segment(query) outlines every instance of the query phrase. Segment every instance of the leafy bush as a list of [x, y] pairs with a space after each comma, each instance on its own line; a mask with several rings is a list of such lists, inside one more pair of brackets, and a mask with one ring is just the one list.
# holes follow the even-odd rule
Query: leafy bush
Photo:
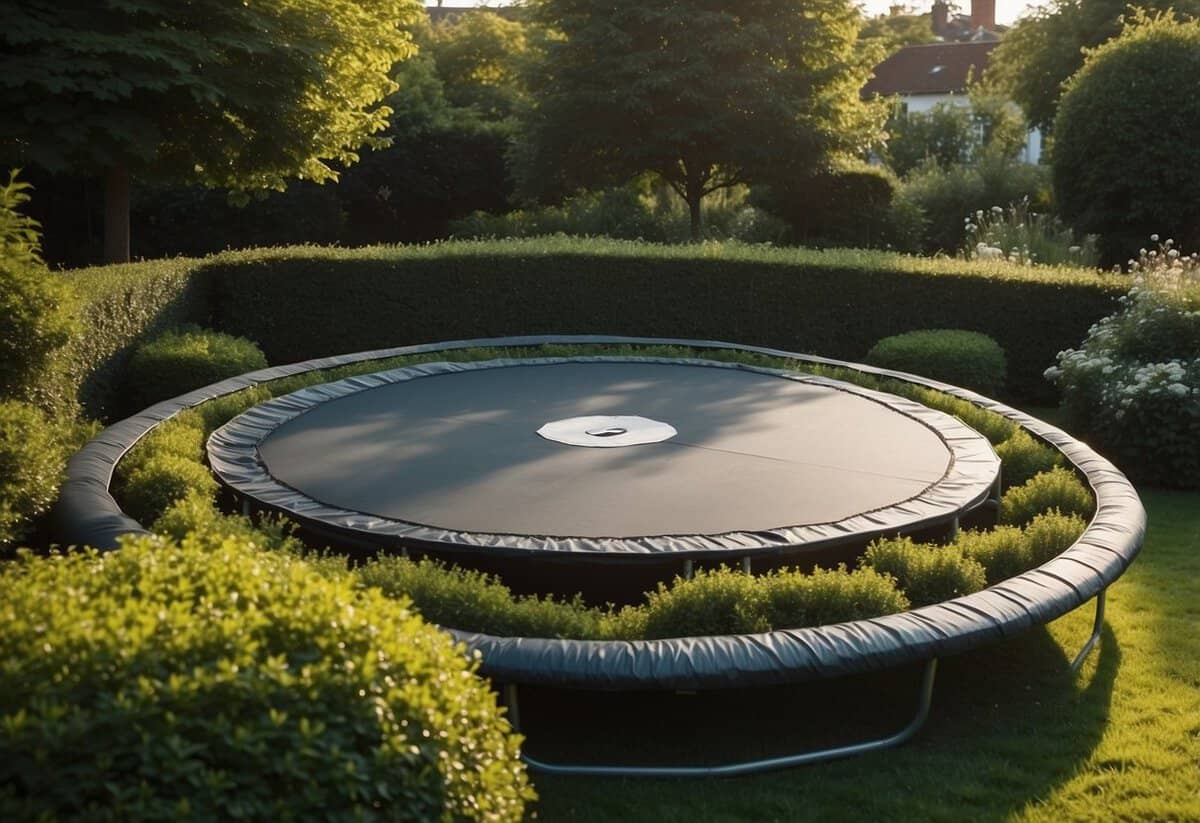
[[967, 241], [964, 216], [973, 214], [983, 204], [1005, 205], [1021, 202], [1027, 198], [1039, 208], [1048, 200], [1047, 171], [1042, 167], [989, 156], [972, 165], [954, 165], [944, 169], [929, 163], [910, 174], [901, 187], [895, 202], [920, 209], [927, 221], [925, 239], [922, 250], [928, 253], [954, 254], [963, 249]]
[[138, 347], [131, 358], [126, 373], [130, 410], [137, 410], [151, 404], [224, 379], [266, 367], [266, 358], [256, 344], [249, 340], [190, 326], [166, 333]]
[[1139, 260], [1132, 262], [1137, 280], [1117, 312], [1094, 325], [1080, 348], [1061, 351], [1057, 365], [1045, 373], [1060, 385], [1070, 425], [1093, 442], [1136, 480], [1169, 486], [1200, 488], [1200, 259], [1180, 255], [1169, 239], [1154, 251], [1143, 251]]
[[510, 589], [497, 579], [478, 571], [444, 565], [430, 560], [415, 561], [402, 557], [382, 556], [356, 569], [357, 579], [365, 586], [378, 588], [388, 597], [407, 598], [427, 621], [453, 628], [507, 636], [579, 638], [597, 637], [601, 611], [585, 607], [579, 598], [567, 601], [532, 596], [514, 597]]
[[953, 544], [967, 557], [979, 562], [985, 570], [987, 585], [992, 585], [1026, 571], [1032, 566], [1031, 553], [1024, 534], [1020, 528], [1009, 526], [1001, 526], [989, 531], [965, 531], [960, 533]]
[[162, 455], [170, 455], [194, 461], [198, 463], [203, 459], [205, 432], [201, 424], [201, 417], [194, 412], [188, 411], [160, 424], [134, 445], [118, 464], [116, 472], [117, 486], [122, 485], [125, 479], [149, 460]]
[[[245, 516], [223, 513], [217, 509], [211, 496], [195, 488], [171, 504], [154, 523], [152, 529], [156, 533], [180, 541], [192, 537], [199, 542], [216, 545], [230, 539], [236, 539], [259, 548], [302, 555], [306, 553], [305, 544], [293, 535], [294, 525], [288, 521], [277, 517], [262, 517], [257, 524]], [[338, 558], [337, 565], [344, 569], [346, 560]]]
[[1002, 484], [1005, 489], [1023, 484], [1036, 475], [1063, 464], [1063, 458], [1060, 452], [1041, 443], [1023, 429], [1017, 429], [1010, 437], [996, 446], [996, 452], [1002, 462]]
[[764, 607], [765, 592], [753, 576], [723, 567], [698, 571], [692, 579], [676, 578], [670, 586], [661, 582], [656, 591], [647, 593], [645, 635], [648, 639], [676, 637], [757, 633], [770, 629]]
[[847, 571], [844, 566], [834, 570], [815, 569], [810, 575], [791, 571], [778, 571], [763, 578], [761, 585], [764, 589], [766, 621], [773, 630], [825, 625], [870, 618], [906, 611], [910, 602], [897, 588], [894, 580], [869, 568]]
[[986, 585], [987, 577], [984, 567], [976, 560], [968, 556], [957, 546], [936, 546], [915, 543], [910, 537], [877, 540], [870, 545], [861, 560], [862, 564], [882, 574], [890, 575], [915, 607], [929, 605], [982, 590]]
[[1041, 565], [1057, 556], [1070, 547], [1081, 536], [1087, 525], [1083, 518], [1075, 514], [1064, 515], [1055, 511], [1035, 515], [1024, 529], [1025, 541], [1029, 551], [1031, 566]]
[[993, 259], [1021, 265], [1073, 265], [1097, 269], [1101, 261], [1096, 235], [1085, 235], [1079, 239], [1057, 216], [1032, 211], [1027, 200], [1007, 207], [993, 206], [989, 209], [980, 209], [965, 219], [966, 237], [963, 256], [967, 259]]
[[0, 717], [0, 816], [10, 820], [100, 818], [135, 820], [244, 818], [267, 819], [345, 818], [519, 820], [533, 794], [517, 755], [518, 738], [510, 734], [494, 696], [447, 637], [378, 593], [356, 591], [350, 579], [328, 580], [285, 554], [259, 552], [235, 538], [214, 546], [147, 538], [126, 542], [118, 553], [25, 558], [0, 574]]
[[1074, 514], [1090, 518], [1094, 508], [1094, 500], [1091, 493], [1071, 470], [1063, 467], [1056, 467], [1048, 471], [1040, 473], [1022, 485], [1010, 488], [1001, 498], [999, 521], [1011, 525], [1024, 525], [1032, 521], [1036, 515], [1053, 510], [1065, 515]]
[[118, 491], [121, 507], [131, 516], [143, 524], [152, 524], [174, 503], [194, 491], [211, 498], [217, 493], [217, 483], [206, 467], [198, 461], [174, 454], [164, 453], [147, 457], [137, 468], [130, 472]]
[[867, 354], [866, 362], [878, 366], [922, 375], [955, 385], [973, 389], [985, 394], [993, 394], [1003, 386], [1006, 373], [1006, 363], [1003, 349], [992, 338], [977, 332], [953, 329], [929, 329], [909, 332], [880, 340]]
[[1057, 203], [1064, 217], [1080, 231], [1099, 234], [1105, 256], [1110, 264], [1124, 259], [1150, 232], [1164, 230], [1189, 248], [1200, 248], [1200, 202], [1194, 194], [1200, 187], [1200, 143], [1193, 138], [1200, 129], [1200, 95], [1178, 93], [1180, 89], [1192, 88], [1200, 71], [1200, 21], [1178, 22], [1167, 14], [1152, 18], [1142, 13], [1129, 15], [1124, 33], [1089, 52], [1083, 66], [1065, 86], [1054, 124], [1054, 146], [1051, 157]]
[[56, 426], [36, 407], [15, 401], [0, 401], [0, 551], [9, 548], [29, 534], [35, 518], [47, 511], [55, 500], [65, 468], [68, 451]]
[[845, 246], [863, 248], [881, 248], [889, 245], [904, 245], [896, 242], [896, 229], [891, 220], [891, 204], [899, 184], [894, 175], [882, 168], [859, 161], [839, 165], [827, 170], [790, 179], [784, 178], [752, 190], [750, 202], [769, 213], [780, 217], [791, 227], [791, 240], [805, 246]]
[[40, 259], [38, 224], [18, 210], [29, 201], [28, 185], [17, 181], [15, 172], [11, 172], [8, 184], [0, 184], [0, 397], [28, 399], [34, 396], [29, 385], [41, 379], [52, 354], [66, 344], [80, 328], [76, 319], [78, 310], [74, 293], [62, 276], [46, 270]]

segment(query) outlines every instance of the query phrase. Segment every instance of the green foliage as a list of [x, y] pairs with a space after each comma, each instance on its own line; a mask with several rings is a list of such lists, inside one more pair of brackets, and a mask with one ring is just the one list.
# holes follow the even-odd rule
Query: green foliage
[[828, 169], [791, 177], [781, 177], [753, 190], [751, 202], [767, 212], [780, 217], [792, 228], [792, 240], [806, 246], [832, 245], [865, 248], [880, 248], [887, 245], [902, 246], [907, 242], [896, 235], [902, 232], [893, 222], [892, 202], [899, 184], [895, 177], [885, 169], [859, 161], [836, 163]]
[[56, 499], [68, 455], [68, 447], [56, 426], [35, 407], [20, 402], [0, 400], [0, 552], [9, 549], [29, 534], [36, 518], [47, 511]]
[[897, 175], [903, 176], [926, 163], [942, 168], [966, 163], [970, 159], [975, 139], [973, 119], [969, 108], [951, 103], [940, 103], [925, 112], [894, 113], [887, 126], [888, 138], [884, 152], [884, 160]]
[[1200, 260], [1180, 255], [1169, 239], [1156, 250], [1143, 252], [1139, 261], [1132, 261], [1138, 279], [1116, 313], [1095, 324], [1079, 348], [1060, 352], [1058, 364], [1045, 373], [1062, 388], [1065, 410], [1073, 428], [1089, 437], [1105, 453], [1137, 480], [1168, 486], [1193, 488], [1200, 486]]
[[453, 17], [433, 27], [430, 49], [443, 83], [446, 98], [454, 106], [472, 109], [486, 118], [494, 120], [513, 116], [524, 97], [520, 71], [528, 49], [524, 24], [487, 9]]
[[766, 619], [772, 630], [826, 625], [876, 617], [906, 611], [910, 602], [897, 588], [894, 580], [869, 568], [861, 568], [850, 571], [840, 567], [836, 570], [815, 569], [810, 575], [787, 570], [775, 572], [763, 579]]
[[1056, 467], [1033, 477], [1023, 485], [1010, 488], [1001, 498], [1000, 523], [1022, 526], [1031, 522], [1036, 515], [1054, 510], [1062, 514], [1090, 517], [1094, 509], [1094, 500], [1092, 494], [1072, 471], [1064, 467]]
[[[1049, 400], [1056, 396], [1041, 372], [1059, 351], [1082, 338], [1090, 325], [1110, 311], [1125, 287], [1121, 280], [1071, 269], [1032, 269], [948, 260], [926, 260], [879, 252], [787, 249], [725, 245], [667, 247], [593, 239], [543, 238], [522, 241], [458, 242], [423, 247], [348, 249], [299, 248], [231, 253], [207, 261], [203, 270], [213, 290], [213, 323], [231, 333], [256, 339], [272, 363], [426, 341], [522, 333], [599, 333], [717, 338], [855, 360], [881, 338], [923, 325], [966, 328], [990, 335], [1002, 345], [1010, 360], [1009, 389], [1022, 398]], [[323, 317], [320, 325], [295, 323], [296, 317]], [[623, 297], [633, 290], [645, 297], [633, 302]]]
[[134, 351], [126, 371], [128, 405], [132, 411], [224, 379], [267, 367], [267, 361], [261, 350], [252, 341], [191, 326], [170, 331], [142, 345]]
[[722, 567], [698, 571], [692, 579], [676, 578], [670, 586], [661, 582], [656, 590], [647, 594], [645, 636], [649, 639], [696, 636], [749, 634], [767, 631], [770, 627], [766, 617], [764, 589], [753, 576]]
[[1055, 510], [1036, 515], [1025, 527], [1024, 534], [1032, 566], [1044, 564], [1069, 548], [1081, 536], [1087, 525], [1085, 520], [1077, 514], [1061, 514]]
[[[293, 535], [294, 527], [290, 522], [276, 517], [261, 518], [256, 524], [245, 516], [221, 513], [214, 504], [212, 494], [202, 489], [193, 489], [170, 505], [154, 523], [152, 529], [156, 533], [178, 541], [193, 537], [196, 542], [215, 547], [228, 540], [233, 539], [258, 548], [287, 552], [297, 555], [305, 554], [304, 544]], [[338, 558], [335, 565], [345, 570], [345, 560]], [[321, 564], [321, 558], [310, 558]]]
[[144, 457], [137, 468], [131, 471], [117, 490], [121, 508], [142, 524], [153, 524], [169, 507], [192, 492], [199, 493], [211, 499], [217, 492], [217, 483], [206, 467], [195, 460], [168, 453]]
[[1005, 353], [995, 340], [983, 334], [956, 329], [924, 329], [885, 338], [876, 343], [866, 355], [866, 362], [873, 365], [921, 375], [991, 395], [1003, 387], [1006, 370]]
[[963, 255], [966, 259], [997, 259], [1028, 266], [1045, 264], [1058, 265], [1073, 265], [1096, 269], [1101, 263], [1096, 235], [1084, 235], [1081, 239], [1056, 216], [1032, 211], [1026, 200], [1005, 208], [994, 206], [986, 210], [980, 209], [965, 219], [966, 238]]
[[200, 462], [203, 458], [206, 433], [203, 424], [203, 419], [197, 411], [187, 411], [160, 424], [134, 445], [118, 464], [116, 475], [119, 483], [133, 471], [140, 468], [148, 461], [165, 454]]
[[870, 545], [862, 558], [861, 563], [881, 574], [890, 575], [915, 607], [928, 605], [980, 591], [986, 586], [987, 574], [981, 562], [968, 556], [956, 545], [942, 546], [919, 544], [907, 537], [891, 539], [880, 539]]
[[[1086, 50], [1099, 46], [1120, 34], [1123, 19], [1132, 7], [1162, 12], [1172, 8], [1178, 16], [1200, 15], [1200, 3], [1195, 0], [1139, 0], [1135, 4], [1124, 0], [1050, 0], [1046, 4], [1034, 8], [1006, 35], [990, 57], [988, 78], [1020, 104], [1031, 122], [1045, 130], [1053, 124], [1064, 85], [1084, 65]], [[1137, 99], [1147, 99], [1144, 91], [1138, 90]]]
[[1036, 475], [1063, 464], [1063, 458], [1058, 451], [1041, 443], [1023, 429], [1018, 429], [1006, 440], [996, 446], [996, 451], [1002, 462], [1002, 481], [1005, 488], [1022, 485]]
[[1120, 36], [1089, 53], [1084, 65], [1066, 87], [1054, 125], [1055, 141], [1052, 156], [1056, 200], [1063, 217], [1079, 231], [1099, 234], [1108, 263], [1124, 260], [1151, 232], [1163, 231], [1187, 248], [1200, 248], [1200, 204], [1194, 194], [1200, 184], [1200, 144], [1193, 138], [1200, 128], [1200, 96], [1180, 93], [1181, 89], [1191, 88], [1200, 72], [1200, 20], [1177, 24], [1169, 15], [1153, 18], [1138, 14]]
[[880, 14], [865, 20], [859, 32], [859, 40], [865, 44], [879, 46], [885, 55], [889, 55], [906, 46], [930, 44], [937, 41], [937, 36], [933, 30], [931, 14], [914, 12], [915, 5], [899, 13]]
[[994, 446], [998, 446], [1012, 437], [1018, 429], [1017, 424], [1005, 417], [977, 406], [972, 403], [929, 389], [914, 387], [910, 385], [893, 383], [883, 389], [918, 401], [925, 405], [956, 417], [964, 423], [984, 436]]
[[477, 571], [455, 567], [448, 567], [431, 560], [414, 561], [394, 556], [382, 556], [356, 569], [355, 575], [363, 586], [378, 588], [388, 597], [408, 599], [426, 620], [443, 626], [504, 636], [583, 638], [598, 636], [602, 611], [584, 606], [580, 598], [562, 601], [549, 597], [526, 596], [517, 597], [498, 579]]
[[528, 79], [535, 105], [528, 110], [521, 144], [515, 154], [519, 176], [528, 194], [568, 193], [578, 187], [624, 181], [649, 171], [669, 183], [689, 206], [694, 240], [701, 236], [700, 207], [704, 196], [732, 185], [777, 177], [780, 168], [811, 168], [830, 155], [864, 150], [878, 128], [877, 107], [861, 100], [859, 93], [877, 54], [856, 44], [859, 11], [847, 0], [743, 0], [735, 9], [723, 0], [676, 0], [651, 4], [628, 0], [538, 0], [530, 5], [536, 20], [557, 35], [546, 38]]
[[367, 4], [341, 0], [320, 3], [265, 0], [251, 4], [211, 2], [181, 4], [156, 0], [61, 5], [54, 0], [30, 0], [0, 16], [0, 75], [7, 79], [0, 91], [0, 108], [9, 114], [0, 127], [0, 143], [29, 161], [50, 169], [71, 168], [89, 172], [125, 166], [135, 172], [236, 190], [283, 189], [289, 177], [333, 181], [338, 175], [330, 163], [354, 163], [357, 149], [386, 126], [390, 109], [380, 103], [395, 87], [390, 75], [393, 64], [413, 53], [407, 28], [422, 12], [415, 0], [384, 0]]
[[954, 544], [965, 556], [978, 562], [985, 569], [987, 586], [992, 585], [1026, 571], [1034, 565], [1030, 546], [1022, 529], [1012, 526], [1000, 526], [990, 531], [963, 531], [957, 537]]
[[10, 820], [95, 818], [133, 820], [242, 818], [269, 819], [519, 820], [533, 793], [517, 756], [518, 738], [511, 734], [493, 695], [450, 641], [402, 605], [356, 589], [349, 579], [326, 579], [285, 554], [260, 552], [234, 537], [213, 546], [149, 538], [126, 542], [118, 553], [25, 558], [0, 574], [0, 717], [0, 816]]
[[76, 316], [78, 310], [74, 293], [61, 276], [47, 271], [41, 263], [38, 224], [19, 210], [29, 201], [28, 185], [17, 180], [15, 170], [6, 184], [0, 185], [0, 397], [36, 398], [33, 385], [44, 378], [44, 372], [53, 355], [80, 331]]
[[970, 165], [955, 165], [944, 168], [928, 163], [910, 173], [900, 190], [896, 202], [901, 207], [920, 210], [926, 221], [922, 250], [928, 253], [942, 252], [952, 254], [962, 250], [967, 240], [966, 219], [982, 208], [1000, 207], [1028, 200], [1038, 208], [1048, 199], [1048, 174], [1045, 168], [997, 157], [986, 157]]

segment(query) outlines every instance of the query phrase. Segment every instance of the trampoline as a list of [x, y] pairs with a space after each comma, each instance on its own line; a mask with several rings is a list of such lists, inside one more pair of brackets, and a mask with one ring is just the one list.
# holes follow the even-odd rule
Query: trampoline
[[[910, 722], [894, 735], [843, 746], [721, 766], [640, 767], [543, 763], [522, 754], [535, 769], [572, 774], [650, 776], [715, 776], [744, 774], [872, 751], [900, 744], [914, 736], [928, 715], [938, 659], [1013, 638], [1094, 600], [1096, 609], [1091, 633], [1070, 666], [1077, 669], [1101, 638], [1106, 588], [1119, 578], [1141, 549], [1146, 515], [1132, 484], [1108, 460], [1058, 428], [973, 392], [913, 375], [778, 350], [711, 341], [597, 336], [534, 336], [439, 343], [357, 353], [268, 368], [217, 383], [158, 404], [105, 430], [71, 458], [53, 520], [56, 538], [64, 545], [89, 545], [103, 551], [118, 549], [123, 536], [148, 533], [120, 509], [109, 490], [114, 467], [138, 440], [180, 412], [258, 384], [315, 371], [409, 355], [422, 356], [476, 347], [527, 347], [543, 345], [671, 345], [836, 366], [935, 389], [1004, 416], [1056, 450], [1091, 485], [1097, 511], [1076, 543], [1045, 564], [973, 594], [883, 618], [751, 635], [695, 637], [640, 641], [594, 641], [495, 636], [442, 627], [480, 661], [479, 670], [504, 692], [516, 725], [518, 687], [537, 686], [595, 691], [699, 690], [791, 684], [921, 664], [923, 671], [916, 710]], [[687, 563], [697, 550], [717, 558], [759, 559], [775, 551], [811, 552], [824, 541], [859, 540], [874, 529], [923, 528], [933, 523], [952, 528], [957, 518], [986, 508], [995, 456], [974, 432], [922, 406], [833, 381], [762, 369], [706, 363], [688, 366], [705, 381], [762, 380], [796, 401], [800, 415], [834, 401], [873, 415], [923, 443], [917, 472], [897, 472], [883, 484], [902, 496], [901, 482], [926, 483], [942, 459], [948, 468], [912, 498], [893, 500], [872, 511], [841, 510], [844, 519], [820, 523], [748, 523], [726, 510], [715, 527], [737, 529], [706, 535], [645, 535], [645, 525], [614, 536], [611, 529], [547, 528], [584, 533], [570, 538], [464, 531], [465, 520], [430, 525], [406, 521], [402, 517], [433, 517], [405, 504], [392, 512], [402, 519], [351, 511], [345, 530], [373, 540], [391, 527], [426, 537], [473, 536], [453, 545], [456, 551], [513, 553], [539, 562], [597, 556], [616, 562], [654, 556]], [[688, 421], [692, 407], [659, 390], [644, 394], [645, 402], [529, 407], [520, 427], [515, 414], [505, 421], [544, 456], [517, 462], [517, 470], [528, 473], [537, 462], [592, 461], [611, 470], [652, 469], [642, 456], [646, 449], [699, 449]], [[548, 376], [561, 360], [523, 360], [484, 364], [435, 364], [370, 375], [296, 393], [296, 406], [263, 414], [274, 400], [246, 413], [224, 472], [226, 481], [264, 501], [284, 492], [305, 499], [296, 516], [348, 513], [279, 482], [261, 469], [257, 481], [246, 473], [246, 458], [269, 433], [300, 436], [320, 418], [302, 419], [360, 395], [359, 404], [416, 386], [450, 386], [457, 379], [513, 379], [521, 366]], [[548, 440], [544, 434], [593, 439], [650, 437], [642, 422], [574, 420], [581, 417], [637, 417], [658, 425], [653, 443], [589, 448]], [[751, 411], [759, 422], [739, 434], [741, 450], [773, 420], [790, 437], [801, 418], [771, 413], [768, 403]], [[342, 407], [359, 428], [371, 425], [369, 409]], [[410, 417], [411, 426], [435, 426], [435, 414]], [[604, 382], [590, 379], [591, 394], [609, 395]], [[682, 377], [682, 364], [657, 360], [646, 366], [670, 365]], [[335, 453], [345, 446], [332, 437], [324, 448]]]
[[214, 433], [207, 444], [210, 463], [218, 478], [259, 508], [285, 512], [311, 529], [362, 545], [426, 550], [467, 563], [501, 557], [552, 558], [551, 570], [537, 568], [540, 585], [556, 575], [558, 590], [602, 590], [603, 598], [634, 599], [655, 581], [626, 570], [596, 579], [598, 563], [639, 564], [664, 579], [704, 562], [749, 562], [765, 555], [780, 563], [804, 554], [824, 559], [841, 546], [840, 560], [850, 560], [872, 537], [956, 524], [960, 517], [996, 496], [1000, 463], [986, 439], [956, 419], [902, 398], [811, 375], [711, 361], [590, 357], [429, 364], [381, 372], [308, 388], [256, 406]]

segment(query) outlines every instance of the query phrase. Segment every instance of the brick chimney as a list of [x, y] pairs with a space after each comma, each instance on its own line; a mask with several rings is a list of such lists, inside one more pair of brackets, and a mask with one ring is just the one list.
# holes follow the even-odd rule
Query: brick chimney
[[981, 28], [988, 31], [994, 31], [996, 27], [995, 14], [995, 0], [971, 0], [971, 27], [974, 32]]
[[936, 0], [932, 7], [932, 30], [934, 34], [939, 36], [943, 35], [948, 27], [949, 19], [949, 4], [943, 0]]

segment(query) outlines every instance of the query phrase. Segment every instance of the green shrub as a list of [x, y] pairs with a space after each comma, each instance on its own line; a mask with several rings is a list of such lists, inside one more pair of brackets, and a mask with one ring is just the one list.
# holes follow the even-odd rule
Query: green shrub
[[676, 578], [671, 586], [660, 583], [657, 590], [647, 594], [645, 637], [651, 639], [678, 637], [758, 633], [770, 629], [765, 612], [764, 589], [753, 576], [724, 568], [697, 572], [692, 579]]
[[954, 329], [929, 329], [913, 331], [882, 339], [867, 353], [866, 360], [869, 364], [921, 375], [991, 395], [1003, 387], [1006, 371], [1005, 353], [995, 340], [981, 333]]
[[162, 455], [171, 455], [199, 463], [203, 460], [205, 433], [200, 415], [189, 410], [160, 424], [139, 441], [121, 458], [116, 471], [116, 485], [122, 485], [125, 479], [149, 460]]
[[77, 302], [74, 292], [62, 276], [45, 270], [40, 257], [40, 241], [37, 222], [19, 212], [30, 199], [27, 193], [28, 185], [17, 181], [13, 170], [6, 184], [0, 184], [0, 398], [29, 399], [37, 395], [30, 385], [41, 379], [52, 354], [66, 344], [79, 331]]
[[[207, 544], [220, 543], [230, 539], [236, 539], [263, 549], [288, 552], [299, 555], [306, 553], [305, 544], [293, 535], [295, 525], [279, 517], [265, 517], [254, 523], [246, 516], [223, 513], [216, 508], [211, 497], [202, 490], [191, 490], [169, 506], [153, 524], [152, 531], [178, 541], [193, 537], [198, 541]], [[339, 559], [338, 564], [345, 569], [345, 559]]]
[[134, 470], [130, 472], [118, 491], [119, 502], [124, 511], [143, 524], [152, 524], [173, 504], [193, 491], [211, 499], [216, 495], [217, 483], [206, 467], [198, 461], [172, 454], [164, 453], [148, 457]]
[[267, 361], [261, 350], [252, 341], [202, 329], [192, 326], [168, 332], [138, 348], [131, 357], [126, 373], [129, 407], [132, 411], [223, 379], [266, 367]]
[[517, 755], [517, 744], [491, 692], [452, 643], [402, 605], [357, 589], [349, 579], [327, 580], [287, 554], [259, 552], [235, 538], [211, 547], [144, 537], [104, 556], [91, 552], [38, 559], [29, 555], [0, 574], [0, 717], [0, 817], [7, 819], [274, 819], [519, 820], [533, 794]]
[[992, 585], [1026, 571], [1034, 565], [1029, 547], [1020, 528], [1009, 526], [1000, 526], [990, 531], [964, 531], [959, 534], [954, 544], [967, 557], [980, 563], [985, 570], [987, 585]]
[[1066, 515], [1074, 514], [1090, 518], [1094, 507], [1094, 499], [1091, 493], [1071, 470], [1063, 467], [1057, 467], [1037, 475], [1021, 486], [1014, 486], [1004, 493], [1001, 499], [999, 519], [1001, 523], [1022, 526], [1032, 521], [1036, 515], [1053, 510]]
[[1182, 255], [1169, 238], [1152, 251], [1144, 250], [1132, 264], [1137, 278], [1119, 311], [1095, 324], [1079, 348], [1060, 352], [1057, 365], [1045, 373], [1061, 387], [1064, 406], [1072, 429], [1084, 435], [1137, 481], [1180, 488], [1200, 488], [1200, 258]]
[[1052, 511], [1034, 516], [1024, 530], [1024, 539], [1030, 555], [1032, 566], [1040, 565], [1056, 557], [1072, 545], [1081, 536], [1087, 525], [1083, 518], [1075, 514], [1066, 515]]
[[1002, 482], [1005, 489], [1023, 484], [1036, 475], [1063, 464], [1062, 453], [1041, 443], [1023, 429], [1017, 429], [1010, 437], [996, 446], [996, 451], [1002, 462]]
[[1200, 95], [1179, 93], [1179, 89], [1192, 88], [1200, 71], [1200, 21], [1177, 22], [1169, 13], [1155, 18], [1140, 13], [1127, 15], [1124, 33], [1089, 51], [1083, 66], [1066, 84], [1053, 126], [1054, 144], [1051, 154], [1056, 200], [1065, 219], [1081, 231], [1098, 234], [1109, 265], [1125, 260], [1151, 232], [1162, 232], [1189, 248], [1200, 248], [1200, 200], [1194, 194], [1200, 187], [1200, 142], [1193, 138], [1200, 130]]
[[0, 551], [6, 550], [30, 533], [35, 519], [48, 510], [56, 498], [68, 455], [67, 447], [55, 425], [36, 407], [15, 401], [0, 401]]
[[860, 568], [848, 573], [844, 566], [836, 570], [815, 569], [810, 575], [788, 570], [777, 572], [762, 578], [761, 585], [765, 590], [765, 611], [768, 624], [773, 630], [825, 625], [870, 618], [906, 611], [910, 602], [897, 588], [893, 579], [870, 568]]
[[988, 209], [979, 209], [965, 221], [966, 237], [963, 255], [966, 259], [995, 259], [1026, 266], [1043, 265], [1072, 265], [1097, 269], [1101, 261], [1096, 235], [1076, 236], [1057, 216], [1033, 211], [1026, 200], [1005, 208], [994, 206]]
[[917, 544], [910, 538], [881, 539], [871, 544], [862, 558], [862, 564], [880, 573], [892, 576], [914, 607], [929, 605], [982, 590], [987, 580], [985, 569], [978, 561], [965, 555], [958, 546], [940, 546]]
[[579, 598], [567, 601], [532, 596], [514, 597], [511, 591], [497, 579], [478, 571], [446, 566], [431, 560], [414, 561], [399, 557], [383, 556], [358, 568], [355, 573], [363, 586], [379, 588], [388, 597], [408, 599], [427, 621], [449, 627], [498, 635], [561, 638], [585, 638], [598, 636], [601, 612], [584, 606]]

